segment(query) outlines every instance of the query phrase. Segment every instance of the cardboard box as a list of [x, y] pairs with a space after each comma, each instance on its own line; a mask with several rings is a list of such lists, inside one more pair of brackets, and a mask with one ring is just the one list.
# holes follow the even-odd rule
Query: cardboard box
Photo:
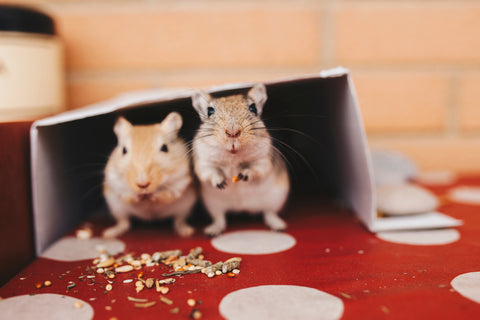
[[[414, 228], [434, 228], [458, 225], [459, 221], [435, 212], [413, 216], [393, 218], [377, 218], [373, 176], [369, 151], [352, 79], [347, 69], [337, 68], [313, 75], [286, 79], [266, 83], [268, 96], [263, 115], [265, 122], [276, 142], [276, 146], [285, 154], [292, 176], [292, 199], [325, 197], [341, 201], [356, 214], [370, 231], [374, 231]], [[55, 240], [84, 220], [93, 212], [105, 210], [101, 186], [103, 178], [102, 171], [108, 156], [116, 143], [112, 128], [118, 116], [123, 115], [133, 123], [151, 123], [160, 121], [174, 109], [182, 114], [184, 123], [180, 133], [187, 141], [193, 138], [194, 133], [199, 124], [199, 119], [191, 104], [190, 97], [193, 90], [146, 91], [128, 94], [84, 108], [67, 112], [35, 122], [31, 128], [32, 181], [35, 238], [37, 255], [42, 252]], [[226, 94], [248, 90], [253, 84], [245, 83], [211, 88], [210, 93]]]

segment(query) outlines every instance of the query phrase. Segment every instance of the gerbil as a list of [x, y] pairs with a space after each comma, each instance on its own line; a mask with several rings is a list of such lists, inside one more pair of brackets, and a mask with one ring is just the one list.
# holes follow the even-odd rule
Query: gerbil
[[278, 215], [285, 203], [290, 189], [290, 184], [286, 166], [279, 152], [273, 148], [272, 139], [260, 117], [267, 98], [266, 87], [262, 84], [257, 84], [244, 95], [232, 95], [219, 98], [215, 98], [204, 92], [200, 91], [193, 94], [192, 101], [194, 107], [200, 116], [202, 123], [194, 138], [193, 145], [193, 158], [194, 170], [200, 181], [202, 201], [213, 220], [212, 224], [205, 228], [205, 233], [210, 236], [218, 235], [226, 229], [226, 212], [235, 212], [263, 213], [265, 224], [270, 228], [277, 231], [284, 230], [287, 225]]
[[117, 137], [118, 143], [110, 156], [105, 169], [105, 175], [103, 189], [105, 199], [112, 215], [117, 220], [115, 225], [103, 231], [103, 236], [109, 238], [120, 236], [130, 228], [130, 217], [134, 216], [144, 220], [149, 220], [168, 217], [174, 217], [174, 229], [180, 236], [191, 236], [195, 230], [185, 222], [196, 201], [196, 196], [185, 143], [177, 134], [183, 122], [179, 113], [171, 112], [160, 124], [146, 125], [133, 125], [122, 117], [118, 119], [114, 127], [114, 131]]

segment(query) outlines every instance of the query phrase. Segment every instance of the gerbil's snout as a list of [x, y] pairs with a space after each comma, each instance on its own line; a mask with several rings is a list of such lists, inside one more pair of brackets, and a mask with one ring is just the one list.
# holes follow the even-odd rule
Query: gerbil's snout
[[227, 129], [226, 128], [225, 133], [227, 136], [227, 137], [231, 138], [235, 138], [239, 137], [242, 131], [239, 129], [235, 129], [231, 130]]

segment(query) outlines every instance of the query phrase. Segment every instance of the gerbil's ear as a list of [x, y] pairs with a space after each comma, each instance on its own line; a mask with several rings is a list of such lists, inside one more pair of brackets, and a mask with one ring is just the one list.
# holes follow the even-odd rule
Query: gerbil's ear
[[117, 137], [124, 136], [124, 135], [129, 133], [132, 127], [132, 124], [127, 120], [123, 117], [119, 117], [121, 118], [118, 118], [114, 126], [114, 131], [117, 136]]
[[171, 112], [159, 125], [162, 130], [166, 133], [169, 140], [174, 140], [177, 136], [178, 132], [182, 126], [183, 122], [182, 118], [180, 114], [176, 112]]
[[247, 98], [249, 100], [249, 104], [251, 103], [255, 103], [255, 105], [258, 115], [262, 114], [263, 107], [265, 103], [267, 100], [267, 93], [265, 85], [262, 83], [258, 83], [254, 86], [248, 91]]
[[192, 96], [192, 102], [193, 106], [202, 119], [208, 117], [208, 113], [207, 110], [210, 104], [212, 99], [210, 95], [202, 91], [196, 91]]

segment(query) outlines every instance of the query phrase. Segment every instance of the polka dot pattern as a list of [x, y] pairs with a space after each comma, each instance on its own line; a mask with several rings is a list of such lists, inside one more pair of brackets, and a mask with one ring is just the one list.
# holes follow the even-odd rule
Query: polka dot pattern
[[57, 294], [38, 294], [34, 295], [22, 295], [9, 298], [0, 301], [0, 318], [4, 319], [27, 320], [35, 319], [62, 320], [66, 319], [77, 320], [88, 320], [93, 318], [94, 313], [93, 309], [87, 302], [74, 298]]
[[452, 243], [458, 241], [460, 235], [458, 231], [454, 229], [435, 229], [433, 230], [419, 230], [397, 231], [393, 231], [381, 232], [377, 233], [377, 237], [385, 241], [391, 242], [399, 244], [416, 245], [444, 245]]
[[293, 319], [312, 320], [316, 319], [333, 320], [338, 319], [342, 316], [344, 307], [341, 299], [316, 289], [299, 286], [277, 285], [268, 285], [262, 286], [252, 287], [232, 292], [223, 298], [220, 304], [219, 309], [222, 316], [230, 320], [260, 320], [267, 319], [288, 320]]
[[88, 259], [92, 259], [98, 256], [100, 250], [105, 249], [109, 254], [114, 255], [124, 251], [125, 245], [122, 241], [113, 239], [93, 238], [83, 240], [75, 237], [64, 237], [56, 242], [47, 249], [41, 256], [49, 259], [63, 261], [76, 261]]
[[450, 190], [449, 194], [448, 195], [451, 200], [456, 202], [469, 204], [476, 205], [480, 205], [480, 187], [464, 186], [459, 186], [461, 187], [456, 187]]
[[260, 231], [248, 230], [246, 231], [240, 231], [223, 234], [217, 237], [212, 240], [212, 246], [218, 250], [224, 252], [240, 254], [269, 254], [281, 252], [289, 249], [296, 245], [296, 239], [289, 234], [270, 231]]
[[462, 274], [454, 278], [451, 283], [452, 287], [459, 293], [463, 296], [467, 298], [480, 304], [480, 272], [472, 272], [468, 273]]

